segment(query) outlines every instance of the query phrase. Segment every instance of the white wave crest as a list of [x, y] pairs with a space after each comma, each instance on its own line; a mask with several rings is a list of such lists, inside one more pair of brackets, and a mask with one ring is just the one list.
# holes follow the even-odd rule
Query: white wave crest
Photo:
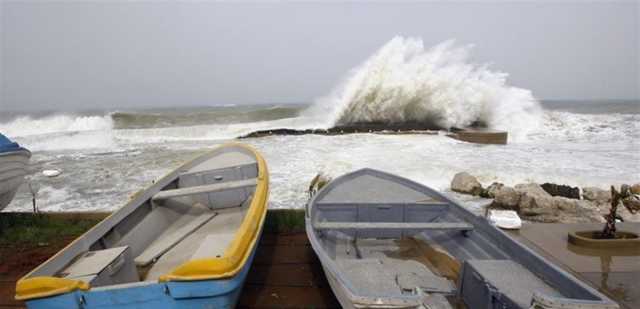
[[611, 141], [635, 144], [640, 143], [640, 114], [622, 114], [618, 113], [600, 114], [582, 114], [560, 111], [547, 111], [543, 114], [542, 123], [537, 132], [531, 132], [530, 139], [535, 140], [542, 140], [547, 139], [567, 141], [612, 142]]
[[360, 66], [351, 71], [350, 76], [329, 96], [318, 100], [307, 112], [311, 116], [325, 119], [326, 126], [373, 122], [393, 123], [398, 124], [409, 122], [425, 122], [445, 128], [470, 126], [475, 122], [482, 122], [495, 129], [508, 130], [512, 137], [522, 136], [539, 125], [541, 108], [529, 90], [512, 87], [506, 84], [507, 74], [489, 70], [487, 66], [469, 63], [470, 46], [456, 46], [453, 41], [448, 41], [426, 50], [423, 41], [417, 38], [395, 37], [374, 54]]
[[12, 137], [19, 137], [52, 133], [103, 130], [110, 130], [113, 126], [113, 122], [110, 115], [96, 116], [81, 116], [61, 114], [57, 115], [52, 115], [41, 118], [33, 118], [29, 116], [20, 116], [6, 123], [0, 123], [0, 131], [6, 135]]

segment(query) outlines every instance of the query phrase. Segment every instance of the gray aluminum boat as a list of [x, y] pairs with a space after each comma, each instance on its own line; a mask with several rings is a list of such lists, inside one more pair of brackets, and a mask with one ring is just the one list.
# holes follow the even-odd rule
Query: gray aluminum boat
[[28, 164], [31, 156], [31, 152], [8, 139], [4, 135], [0, 134], [0, 210], [4, 209], [12, 200], [21, 184], [24, 182], [24, 178], [28, 173]]
[[487, 220], [470, 212], [451, 199], [427, 187], [407, 179], [373, 169], [364, 169], [336, 178], [321, 190], [308, 204], [306, 220], [306, 231], [312, 246], [320, 260], [333, 291], [344, 308], [467, 308], [471, 309], [500, 308], [561, 308], [566, 309], [589, 308], [619, 308], [616, 303], [512, 239], [502, 231], [489, 224]]

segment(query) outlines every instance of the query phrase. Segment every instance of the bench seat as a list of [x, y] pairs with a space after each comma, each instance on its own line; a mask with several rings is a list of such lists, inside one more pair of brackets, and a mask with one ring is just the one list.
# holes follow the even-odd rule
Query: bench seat
[[121, 246], [100, 250], [88, 251], [82, 254], [70, 265], [57, 275], [63, 278], [83, 281], [94, 286], [101, 286], [134, 281], [138, 280], [137, 272], [130, 258], [130, 250], [128, 246]]
[[175, 189], [161, 191], [156, 194], [152, 197], [152, 200], [155, 201], [184, 196], [215, 192], [248, 187], [255, 186], [257, 185], [257, 178], [244, 179], [246, 180], [224, 182], [206, 185], [197, 186]]
[[445, 230], [468, 231], [473, 230], [473, 226], [470, 224], [462, 222], [415, 222], [317, 222], [313, 225], [315, 229], [324, 230], [350, 230], [375, 229], [379, 230], [390, 229], [415, 230]]
[[540, 279], [533, 273], [521, 265], [511, 260], [481, 260], [474, 259], [465, 261], [462, 273], [461, 294], [462, 298], [467, 305], [477, 305], [477, 308], [495, 308], [489, 301], [490, 299], [501, 304], [495, 304], [495, 307], [503, 306], [509, 308], [529, 308], [534, 292], [536, 292], [553, 297], [564, 297], [561, 293], [547, 283]]

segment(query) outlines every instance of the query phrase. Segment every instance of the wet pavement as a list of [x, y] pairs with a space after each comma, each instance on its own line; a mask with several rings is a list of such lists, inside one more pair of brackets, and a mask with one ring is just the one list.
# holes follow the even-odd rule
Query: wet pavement
[[[640, 247], [632, 247], [611, 249], [601, 248], [587, 248], [579, 247], [568, 242], [568, 233], [578, 231], [601, 230], [604, 224], [552, 224], [530, 223], [524, 225], [520, 231], [511, 231], [510, 234], [523, 243], [575, 275], [580, 279], [594, 286], [614, 300], [620, 303], [623, 308], [640, 308]], [[640, 234], [640, 223], [618, 223], [616, 226], [619, 231], [628, 231]]]

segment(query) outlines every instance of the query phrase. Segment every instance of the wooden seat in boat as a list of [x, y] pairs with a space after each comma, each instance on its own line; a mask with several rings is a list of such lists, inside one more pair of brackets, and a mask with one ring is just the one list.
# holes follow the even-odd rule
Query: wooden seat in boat
[[470, 224], [462, 222], [316, 222], [313, 228], [320, 230], [350, 230], [369, 229], [373, 230], [390, 229], [415, 230], [447, 230], [468, 231], [473, 230], [473, 226]]
[[138, 266], [146, 266], [150, 264], [160, 256], [166, 252], [203, 225], [216, 216], [217, 212], [206, 212], [197, 216], [186, 224], [177, 226], [170, 228], [160, 236], [140, 254], [135, 259], [135, 264]]
[[77, 258], [59, 274], [60, 277], [68, 279], [80, 280], [89, 283], [94, 286], [99, 286], [127, 282], [138, 279], [137, 273], [129, 257], [130, 251], [128, 246], [121, 246], [108, 249], [89, 251], [82, 254]]
[[231, 181], [206, 185], [195, 186], [183, 188], [160, 191], [152, 197], [152, 200], [155, 201], [184, 196], [200, 194], [205, 193], [209, 193], [242, 188], [249, 187], [257, 185], [257, 178], [248, 179], [236, 181]]

